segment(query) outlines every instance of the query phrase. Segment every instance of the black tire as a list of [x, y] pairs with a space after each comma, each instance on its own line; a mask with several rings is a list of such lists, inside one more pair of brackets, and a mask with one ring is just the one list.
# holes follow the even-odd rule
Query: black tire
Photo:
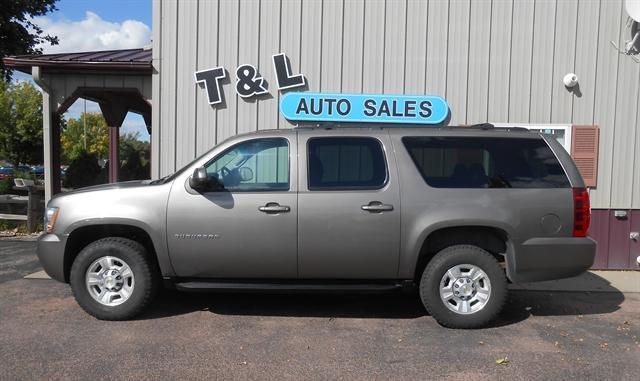
[[[101, 320], [124, 320], [132, 318], [142, 312], [154, 298], [160, 285], [159, 271], [143, 246], [139, 243], [129, 239], [118, 237], [108, 237], [93, 242], [85, 247], [78, 255], [73, 262], [70, 275], [70, 285], [74, 296], [79, 305], [89, 314]], [[114, 256], [120, 258], [127, 263], [133, 273], [135, 285], [128, 299], [116, 306], [108, 306], [100, 303], [91, 296], [85, 282], [85, 276], [90, 265], [102, 256]]]
[[[488, 252], [476, 246], [470, 245], [454, 245], [441, 250], [427, 265], [420, 280], [419, 290], [421, 299], [428, 312], [443, 326], [453, 328], [469, 329], [482, 327], [495, 318], [502, 310], [507, 298], [507, 283], [504, 271], [496, 259]], [[451, 311], [440, 296], [440, 284], [446, 272], [456, 265], [469, 264], [479, 267], [487, 276], [491, 285], [490, 296], [484, 307], [477, 311], [469, 314], [463, 314]]]

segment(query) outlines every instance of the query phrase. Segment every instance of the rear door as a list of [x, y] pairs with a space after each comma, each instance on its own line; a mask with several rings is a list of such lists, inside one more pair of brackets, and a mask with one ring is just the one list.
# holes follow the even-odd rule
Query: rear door
[[398, 180], [395, 174], [395, 160], [388, 135], [384, 130], [367, 131], [366, 135], [335, 131], [311, 130], [299, 132], [299, 164], [298, 269], [300, 278], [347, 279], [389, 279], [397, 277], [400, 230], [400, 204]]

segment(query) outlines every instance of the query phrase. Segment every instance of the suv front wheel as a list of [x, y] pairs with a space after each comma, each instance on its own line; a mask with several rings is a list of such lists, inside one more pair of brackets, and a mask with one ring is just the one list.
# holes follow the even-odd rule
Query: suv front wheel
[[419, 287], [420, 296], [426, 309], [441, 325], [451, 328], [476, 328], [485, 325], [499, 314], [503, 307], [507, 296], [507, 284], [504, 272], [495, 258], [488, 252], [476, 246], [468, 245], [454, 245], [446, 248], [437, 253], [426, 267], [422, 275]]
[[118, 237], [109, 237], [95, 241], [84, 248], [75, 259], [72, 266], [70, 276], [70, 285], [75, 298], [81, 307], [88, 313], [101, 320], [122, 320], [131, 318], [140, 313], [151, 301], [155, 295], [159, 286], [159, 279], [158, 272], [144, 247], [139, 243], [129, 239]]

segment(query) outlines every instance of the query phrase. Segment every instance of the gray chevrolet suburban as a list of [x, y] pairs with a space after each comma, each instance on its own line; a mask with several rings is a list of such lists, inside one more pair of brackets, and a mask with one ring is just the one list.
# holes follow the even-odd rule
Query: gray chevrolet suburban
[[55, 196], [47, 205], [45, 221], [46, 231], [38, 240], [38, 256], [47, 273], [54, 279], [69, 283], [79, 306], [98, 319], [113, 320], [128, 319], [144, 310], [161, 286], [182, 290], [235, 291], [257, 290], [282, 292], [301, 291], [380, 292], [416, 288], [426, 309], [444, 327], [471, 328], [485, 325], [501, 311], [507, 297], [507, 282], [529, 282], [576, 276], [592, 266], [596, 243], [587, 237], [590, 215], [589, 196], [576, 166], [562, 146], [551, 136], [515, 128], [503, 129], [485, 125], [473, 128], [357, 127], [322, 127], [264, 131], [236, 136], [212, 149], [173, 175], [153, 181], [137, 181], [84, 188]]

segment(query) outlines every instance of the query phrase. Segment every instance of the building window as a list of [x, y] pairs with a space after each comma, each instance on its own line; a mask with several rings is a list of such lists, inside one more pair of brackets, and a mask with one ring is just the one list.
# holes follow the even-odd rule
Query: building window
[[554, 124], [525, 124], [503, 123], [491, 123], [496, 127], [521, 127], [526, 128], [532, 131], [553, 135], [569, 154], [571, 153], [572, 133], [572, 125]]

